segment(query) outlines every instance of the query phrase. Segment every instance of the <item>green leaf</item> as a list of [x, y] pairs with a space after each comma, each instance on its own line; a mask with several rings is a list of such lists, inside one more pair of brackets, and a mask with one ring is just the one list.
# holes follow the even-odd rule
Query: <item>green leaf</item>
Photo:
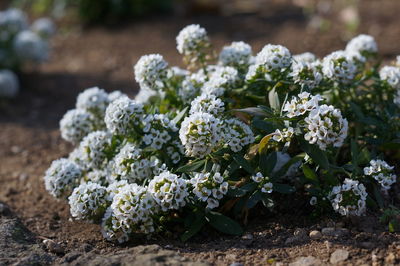
[[184, 117], [188, 109], [188, 107], [185, 107], [184, 109], [179, 112], [171, 122], [175, 124], [178, 124]]
[[240, 112], [248, 114], [254, 116], [259, 116], [264, 117], [268, 115], [263, 109], [255, 107], [247, 107], [249, 108], [237, 109], [233, 109], [230, 111], [235, 112]]
[[204, 216], [197, 216], [193, 223], [191, 225], [181, 236], [181, 241], [185, 242], [186, 241], [192, 237], [197, 233], [199, 232], [206, 222], [206, 220]]
[[183, 173], [196, 171], [197, 170], [205, 166], [206, 161], [204, 158], [203, 160], [197, 161], [195, 161], [189, 164], [182, 166], [175, 171]]
[[264, 176], [270, 176], [276, 164], [277, 160], [277, 153], [275, 152], [273, 152], [269, 154], [267, 154], [263, 152], [263, 153], [260, 154], [260, 167], [261, 171]]
[[238, 187], [233, 187], [235, 188], [230, 188], [227, 193], [226, 195], [232, 197], [242, 197], [247, 194], [248, 191], [247, 191], [243, 189]]
[[286, 184], [282, 184], [274, 183], [273, 186], [273, 191], [278, 192], [284, 194], [290, 194], [296, 191], [296, 189], [295, 188], [291, 186]]
[[269, 103], [271, 108], [276, 111], [279, 112], [280, 110], [280, 102], [278, 94], [275, 89], [274, 87], [268, 94]]
[[269, 134], [275, 131], [275, 128], [271, 122], [268, 122], [263, 120], [257, 119], [253, 119], [252, 123], [251, 123], [253, 127], [257, 128], [257, 129], [265, 131], [266, 134]]
[[250, 182], [252, 183], [248, 183], [241, 187], [240, 188], [245, 191], [248, 192], [254, 191], [257, 188], [258, 184], [254, 182]]
[[247, 171], [248, 173], [253, 174], [254, 172], [253, 168], [252, 167], [249, 162], [240, 155], [239, 154], [235, 154], [234, 153], [233, 158], [239, 165], [243, 167], [243, 169]]
[[384, 208], [384, 200], [381, 194], [380, 190], [377, 186], [377, 185], [374, 184], [373, 187], [373, 193], [378, 204], [380, 208]]
[[311, 157], [313, 161], [321, 167], [327, 170], [329, 170], [329, 161], [327, 157], [325, 152], [319, 149], [316, 145], [312, 145], [303, 140], [302, 139], [300, 144], [302, 149]]
[[269, 197], [268, 196], [267, 194], [263, 194], [262, 199], [261, 199], [264, 206], [269, 209], [272, 209], [274, 206], [275, 205], [273, 200]]
[[300, 153], [302, 154], [299, 154], [290, 159], [281, 169], [272, 175], [272, 179], [275, 180], [285, 175], [290, 167], [295, 163], [296, 163], [303, 160], [305, 156], [305, 153]]
[[307, 179], [313, 183], [318, 184], [319, 184], [319, 181], [317, 176], [315, 172], [305, 164], [304, 165], [303, 163], [302, 168], [304, 175], [306, 178]]
[[232, 235], [240, 235], [244, 232], [243, 231], [242, 227], [235, 221], [228, 217], [217, 212], [211, 211], [206, 214], [206, 218], [210, 225], [219, 231], [223, 233], [229, 234]]
[[246, 207], [249, 209], [253, 208], [262, 198], [263, 193], [259, 190], [256, 190], [249, 198], [247, 202]]

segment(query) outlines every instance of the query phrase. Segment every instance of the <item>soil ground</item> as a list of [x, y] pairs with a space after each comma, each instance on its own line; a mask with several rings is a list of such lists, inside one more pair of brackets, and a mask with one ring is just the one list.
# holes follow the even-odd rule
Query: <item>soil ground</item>
[[[232, 237], [206, 232], [187, 243], [182, 243], [174, 239], [159, 237], [149, 240], [139, 240], [126, 246], [117, 246], [103, 240], [98, 226], [70, 220], [68, 204], [54, 200], [44, 189], [42, 177], [52, 160], [65, 156], [72, 150], [72, 146], [61, 139], [58, 127], [59, 120], [67, 110], [73, 108], [77, 94], [86, 87], [98, 86], [110, 91], [119, 89], [133, 96], [138, 88], [134, 81], [132, 66], [142, 54], [161, 53], [171, 65], [181, 65], [180, 58], [175, 48], [175, 36], [183, 26], [192, 23], [199, 23], [207, 29], [216, 48], [235, 40], [244, 40], [253, 46], [254, 51], [258, 51], [266, 43], [282, 44], [289, 48], [293, 54], [309, 51], [321, 56], [345, 46], [339, 26], [333, 23], [331, 30], [323, 32], [307, 29], [307, 21], [298, 8], [270, 7], [263, 17], [243, 15], [230, 17], [198, 16], [189, 18], [165, 17], [151, 18], [115, 28], [92, 28], [83, 30], [76, 28], [65, 28], [52, 40], [52, 52], [50, 61], [34, 70], [28, 70], [20, 75], [23, 90], [16, 99], [2, 103], [0, 109], [0, 200], [6, 202], [28, 228], [38, 236], [49, 238], [60, 243], [67, 253], [76, 250], [96, 249], [100, 252], [113, 252], [139, 244], [155, 243], [178, 252], [187, 257], [220, 265], [238, 262], [248, 265], [282, 262], [287, 263], [303, 256], [313, 256], [328, 264], [332, 252], [339, 248], [348, 250], [351, 254], [344, 264], [400, 264], [400, 235], [390, 233], [373, 218], [363, 219], [359, 221], [328, 221], [311, 222], [302, 216], [290, 215], [269, 217], [261, 216], [252, 217], [244, 237]], [[400, 34], [400, 2], [388, 1], [363, 1], [360, 11], [361, 17], [361, 26], [358, 31], [374, 35], [380, 48], [380, 53], [386, 60], [400, 54], [399, 38]], [[351, 232], [339, 237], [325, 236], [318, 240], [308, 239], [308, 231], [329, 226], [350, 228]], [[292, 242], [287, 239], [295, 235], [305, 236]]]

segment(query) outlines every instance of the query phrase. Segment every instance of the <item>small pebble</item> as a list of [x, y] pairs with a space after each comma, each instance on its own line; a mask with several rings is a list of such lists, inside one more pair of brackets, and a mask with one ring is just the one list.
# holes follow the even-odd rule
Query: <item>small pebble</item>
[[309, 233], [309, 237], [314, 240], [317, 240], [322, 238], [322, 233], [320, 231], [314, 230]]
[[330, 261], [332, 264], [336, 264], [340, 262], [342, 262], [348, 259], [349, 255], [349, 252], [347, 250], [341, 249], [337, 249], [336, 251], [331, 254]]
[[57, 243], [52, 240], [48, 239], [44, 239], [46, 240], [43, 240], [43, 243], [49, 251], [56, 254], [60, 254], [64, 253], [64, 249]]
[[246, 234], [242, 236], [242, 239], [247, 240], [252, 240], [254, 238], [252, 234]]

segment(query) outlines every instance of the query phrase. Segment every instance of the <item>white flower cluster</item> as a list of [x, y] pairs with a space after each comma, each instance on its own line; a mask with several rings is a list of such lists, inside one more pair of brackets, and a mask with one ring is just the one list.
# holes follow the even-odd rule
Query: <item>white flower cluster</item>
[[85, 110], [79, 109], [72, 109], [67, 112], [60, 121], [59, 126], [60, 124], [60, 129], [62, 138], [72, 143], [77, 144], [87, 135], [91, 132], [95, 130], [95, 117], [90, 113]]
[[292, 76], [295, 83], [300, 85], [305, 88], [312, 89], [318, 86], [320, 83], [323, 77], [321, 72], [319, 68], [318, 69], [318, 64], [314, 63], [298, 62], [294, 61], [292, 65], [292, 69], [291, 76]]
[[135, 126], [138, 126], [143, 118], [144, 111], [143, 108], [143, 104], [135, 102], [127, 97], [120, 97], [114, 101], [107, 107], [104, 120], [107, 128], [113, 134], [126, 136], [135, 132]]
[[393, 88], [398, 89], [400, 89], [400, 68], [393, 66], [385, 66], [379, 71], [380, 79], [386, 82], [387, 82], [387, 84]]
[[161, 55], [157, 54], [151, 54], [149, 55], [142, 56], [134, 67], [135, 79], [139, 84], [141, 88], [152, 90], [162, 89], [164, 86], [163, 80], [167, 77], [167, 70], [168, 64]]
[[115, 157], [113, 161], [112, 168], [112, 175], [114, 176], [114, 180], [126, 180], [130, 183], [142, 183], [146, 179], [150, 179], [153, 175], [153, 168], [156, 166], [154, 161], [149, 160], [149, 159], [142, 155], [143, 151], [141, 149], [130, 143], [127, 143], [119, 152]]
[[233, 152], [238, 152], [242, 150], [246, 146], [254, 142], [255, 140], [254, 135], [251, 129], [248, 125], [241, 121], [235, 118], [231, 118], [223, 121], [224, 142], [226, 143]]
[[376, 54], [378, 50], [377, 44], [373, 37], [369, 35], [364, 34], [360, 34], [349, 41], [346, 47], [346, 52], [357, 52], [361, 54], [362, 56], [366, 56]]
[[346, 119], [342, 117], [341, 111], [337, 109], [330, 105], [322, 105], [312, 110], [311, 110], [307, 118], [305, 118], [306, 128], [307, 133], [304, 135], [305, 141], [306, 140], [311, 144], [317, 144], [321, 150], [325, 150], [329, 144], [335, 147], [341, 147], [344, 141], [347, 136], [348, 127], [348, 123]]
[[293, 55], [293, 61], [294, 61], [298, 63], [313, 63], [317, 61], [317, 58], [313, 53], [307, 52], [304, 53], [295, 55]]
[[110, 101], [108, 95], [104, 90], [97, 87], [92, 87], [94, 88], [89, 88], [80, 93], [77, 98], [76, 104], [76, 108], [79, 109], [85, 110], [92, 113], [93, 114], [101, 119], [105, 118], [104, 117], [104, 114], [108, 105]]
[[382, 187], [383, 190], [389, 190], [393, 184], [397, 182], [397, 177], [393, 172], [394, 167], [389, 165], [384, 160], [380, 160], [379, 159], [375, 160], [371, 160], [370, 162], [370, 166], [364, 168], [364, 175], [373, 177]]
[[358, 181], [346, 178], [343, 184], [333, 187], [332, 191], [330, 192], [328, 197], [332, 204], [333, 209], [340, 214], [344, 216], [351, 216], [353, 215], [360, 216], [364, 214], [366, 209], [366, 199], [368, 195], [365, 186]]
[[194, 99], [191, 103], [191, 108], [189, 112], [191, 114], [200, 112], [209, 113], [213, 115], [218, 115], [225, 111], [224, 105], [224, 101], [223, 103], [219, 97], [218, 99], [215, 95], [209, 94], [202, 94]]
[[150, 182], [148, 186], [148, 190], [162, 210], [165, 211], [173, 209], [177, 210], [182, 207], [186, 205], [187, 198], [189, 195], [187, 181], [172, 173], [168, 171], [165, 171], [154, 177]]
[[157, 205], [153, 198], [146, 188], [133, 184], [129, 184], [120, 188], [118, 192], [114, 197], [111, 205], [107, 211], [102, 223], [102, 231], [105, 238], [109, 240], [116, 240], [120, 242], [127, 241], [132, 233], [149, 233], [154, 232], [154, 223], [152, 217], [158, 210]]
[[208, 113], [194, 113], [184, 119], [184, 121], [182, 122], [179, 134], [180, 139], [185, 148], [186, 155], [194, 157], [202, 158], [208, 154], [218, 145], [222, 138], [221, 129], [221, 122], [219, 119]]
[[111, 140], [112, 136], [108, 132], [104, 131], [94, 131], [85, 136], [81, 142], [79, 147], [81, 158], [86, 164], [88, 168], [100, 169], [104, 167], [107, 163], [107, 151], [111, 144]]
[[270, 194], [271, 193], [273, 192], [273, 185], [271, 182], [267, 182], [270, 180], [266, 177], [265, 178], [261, 172], [257, 172], [255, 175], [251, 176], [251, 178], [254, 182], [258, 183], [261, 189], [261, 192]]
[[223, 198], [223, 197], [227, 192], [229, 187], [228, 182], [224, 181], [224, 177], [218, 172], [213, 174], [208, 172], [206, 173], [195, 173], [194, 177], [190, 181], [193, 187], [192, 191], [194, 194], [200, 201], [207, 202], [206, 208], [211, 209], [217, 208], [219, 205], [219, 200]]
[[290, 66], [292, 62], [292, 58], [290, 53], [288, 49], [284, 46], [278, 45], [267, 44], [257, 55], [255, 59], [255, 63], [257, 71], [266, 72], [270, 72], [274, 70], [279, 71], [279, 72], [283, 71]]
[[179, 97], [185, 102], [190, 102], [200, 91], [204, 84], [207, 80], [207, 77], [202, 70], [197, 72], [196, 72], [189, 75], [184, 78], [186, 79], [183, 80], [178, 92]]
[[111, 175], [111, 167], [108, 166], [108, 164], [105, 168], [101, 169], [92, 169], [91, 171], [87, 172], [85, 178], [84, 176], [84, 181], [89, 182], [95, 183], [99, 184], [103, 186], [106, 186], [113, 182], [115, 180], [112, 180]]
[[18, 94], [19, 88], [19, 84], [18, 79], [15, 73], [9, 70], [0, 70], [0, 99], [1, 97], [8, 98], [13, 98]]
[[38, 34], [43, 38], [48, 38], [55, 34], [56, 30], [56, 28], [52, 20], [48, 18], [39, 18], [32, 24], [31, 29]]
[[324, 57], [322, 64], [322, 71], [325, 77], [335, 82], [342, 84], [348, 84], [353, 81], [357, 73], [357, 66], [354, 61], [352, 57], [348, 56], [350, 55], [344, 51], [336, 51]]
[[170, 133], [179, 131], [174, 123], [164, 114], [156, 114], [152, 115], [150, 114], [145, 117], [143, 121], [143, 133], [144, 131], [143, 141], [146, 145], [151, 147], [155, 149], [162, 149], [167, 143], [171, 141], [172, 137], [171, 137]]
[[252, 49], [250, 45], [244, 42], [240, 41], [238, 42], [233, 42], [228, 46], [224, 46], [219, 56], [219, 60], [223, 65], [227, 66], [231, 66], [237, 68], [246, 67], [251, 63], [252, 53]]
[[177, 45], [177, 49], [180, 54], [192, 56], [196, 56], [201, 55], [203, 49], [208, 47], [209, 41], [206, 30], [198, 25], [197, 24], [193, 24], [187, 26], [181, 30], [176, 38]]
[[218, 97], [223, 95], [225, 91], [230, 89], [235, 88], [239, 81], [238, 71], [235, 68], [227, 66], [226, 67], [216, 66], [211, 72], [209, 79], [204, 85], [201, 91], [206, 94], [212, 94]]
[[52, 195], [57, 198], [60, 198], [69, 194], [78, 182], [78, 181], [82, 174], [81, 170], [77, 164], [67, 159], [64, 158], [53, 161], [50, 167], [46, 172], [44, 177], [45, 185], [46, 190]]
[[294, 134], [294, 128], [290, 127], [288, 127], [281, 130], [277, 129], [274, 133], [273, 137], [272, 135], [273, 140], [277, 141], [278, 142], [282, 142], [286, 143], [291, 141], [292, 137]]
[[13, 48], [16, 54], [19, 61], [24, 61], [39, 63], [47, 60], [49, 51], [48, 43], [43, 39], [36, 33], [29, 30], [25, 30], [18, 33], [14, 39]]
[[312, 96], [310, 93], [306, 92], [301, 92], [297, 97], [293, 97], [291, 100], [286, 102], [283, 108], [283, 111], [287, 113], [285, 115], [289, 118], [291, 118], [301, 116], [311, 111], [319, 106], [319, 102], [322, 101], [322, 97], [319, 95]]
[[107, 192], [106, 188], [96, 183], [88, 182], [89, 183], [84, 183], [75, 188], [72, 193], [68, 199], [69, 200], [70, 210], [71, 216], [79, 220], [84, 220], [95, 221], [102, 218], [107, 206]]

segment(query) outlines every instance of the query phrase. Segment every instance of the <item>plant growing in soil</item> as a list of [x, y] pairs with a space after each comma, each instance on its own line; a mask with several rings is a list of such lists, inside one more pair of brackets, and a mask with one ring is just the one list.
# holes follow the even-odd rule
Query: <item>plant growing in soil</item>
[[0, 98], [4, 97], [8, 98], [17, 96], [19, 88], [17, 76], [11, 71], [18, 71], [28, 64], [35, 65], [48, 60], [49, 48], [48, 41], [55, 31], [55, 27], [52, 21], [47, 18], [42, 18], [38, 19], [29, 25], [28, 20], [25, 13], [18, 9], [9, 9], [4, 11], [0, 11], [0, 93]]
[[134, 67], [135, 77], [141, 89], [134, 100], [117, 90], [109, 94], [98, 87], [87, 89], [78, 96], [76, 108], [67, 112], [60, 122], [61, 136], [77, 146], [69, 157], [54, 161], [44, 177], [47, 190], [55, 197], [69, 200], [72, 216], [77, 219], [100, 223], [104, 237], [109, 240], [123, 242], [139, 234], [149, 234], [173, 230], [180, 231], [182, 240], [187, 240], [208, 224], [223, 233], [238, 235], [242, 233], [241, 225], [251, 210], [281, 211], [286, 201], [294, 202], [311, 211], [313, 215], [326, 215], [333, 213], [344, 216], [363, 216], [367, 211], [377, 213], [393, 201], [391, 188], [396, 182], [395, 169], [390, 163], [396, 161], [399, 135], [400, 71], [398, 63], [380, 68], [377, 62], [377, 45], [371, 36], [361, 35], [350, 41], [345, 50], [334, 52], [319, 60], [311, 52], [292, 56], [288, 49], [280, 45], [267, 44], [255, 57], [249, 44], [236, 42], [224, 47], [216, 59], [206, 30], [197, 25], [190, 25], [183, 29], [177, 37], [177, 48], [189, 70], [169, 66], [162, 56], [157, 54], [143, 56]]

